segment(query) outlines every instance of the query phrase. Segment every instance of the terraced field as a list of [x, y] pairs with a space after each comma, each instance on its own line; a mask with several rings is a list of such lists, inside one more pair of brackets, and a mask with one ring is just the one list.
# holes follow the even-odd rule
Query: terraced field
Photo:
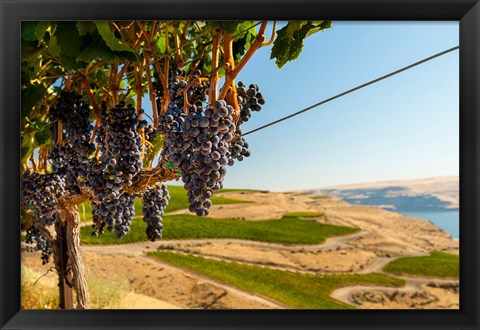
[[397, 287], [404, 285], [404, 280], [381, 274], [349, 274], [315, 275], [298, 273], [236, 263], [214, 260], [188, 255], [163, 251], [149, 252], [148, 255], [170, 263], [202, 274], [251, 292], [266, 296], [281, 302], [292, 308], [313, 309], [344, 309], [353, 308], [353, 306], [340, 302], [330, 297], [331, 292], [339, 288], [354, 285], [377, 285]]
[[[300, 219], [306, 216], [317, 216], [322, 214], [302, 213], [304, 214], [290, 214], [279, 220], [251, 221], [209, 218], [185, 214], [164, 216], [164, 234], [163, 239], [201, 239], [224, 238], [239, 239], [266, 242], [289, 244], [319, 244], [324, 242], [328, 237], [345, 235], [357, 232], [358, 228], [331, 225]], [[98, 237], [91, 236], [91, 230], [88, 226], [81, 228], [81, 239], [83, 244], [120, 244], [147, 241], [145, 233], [146, 225], [141, 219], [134, 219], [130, 231], [126, 236], [119, 240], [113, 232], [108, 232]]]

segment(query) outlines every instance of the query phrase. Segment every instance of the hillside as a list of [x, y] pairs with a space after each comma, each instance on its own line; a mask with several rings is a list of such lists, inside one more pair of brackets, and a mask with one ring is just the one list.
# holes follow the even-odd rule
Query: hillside
[[307, 192], [312, 195], [326, 195], [340, 198], [350, 203], [377, 206], [387, 209], [399, 211], [436, 211], [458, 209], [459, 203], [459, 176], [449, 176], [421, 179], [389, 181], [334, 186], [308, 190]]
[[[251, 191], [228, 191], [218, 195], [231, 199], [251, 202], [214, 205], [210, 215], [211, 219], [191, 217], [186, 210], [178, 210], [166, 216], [166, 235], [172, 221], [179, 221], [176, 225], [184, 227], [187, 220], [196, 236], [184, 235], [180, 238], [172, 237], [155, 242], [140, 242], [125, 244], [120, 241], [103, 245], [82, 245], [82, 252], [88, 272], [107, 289], [107, 279], [113, 285], [117, 277], [127, 282], [130, 296], [118, 297], [123, 308], [137, 308], [149, 303], [140, 301], [142, 296], [152, 300], [152, 306], [166, 305], [174, 308], [217, 309], [268, 308], [442, 308], [459, 308], [458, 278], [443, 278], [441, 273], [427, 276], [410, 274], [422, 274], [416, 267], [410, 268], [410, 258], [401, 264], [401, 270], [411, 271], [406, 275], [389, 273], [384, 270], [389, 263], [404, 257], [427, 257], [437, 251], [458, 256], [458, 241], [428, 221], [404, 216], [398, 213], [363, 205], [352, 205], [337, 198], [317, 198], [301, 193], [282, 193]], [[42, 266], [38, 253], [22, 253], [22, 264], [40, 274], [45, 274], [51, 265]], [[355, 228], [349, 233], [332, 233], [324, 241], [310, 242], [309, 236], [316, 230], [326, 235], [327, 228]], [[296, 244], [286, 244], [282, 235], [286, 230]], [[273, 226], [275, 220], [289, 222], [289, 227]], [[313, 283], [317, 286], [318, 296], [313, 298], [311, 291]], [[56, 276], [51, 271], [41, 282]], [[415, 258], [412, 266], [419, 265]], [[136, 297], [132, 303], [132, 293]]]

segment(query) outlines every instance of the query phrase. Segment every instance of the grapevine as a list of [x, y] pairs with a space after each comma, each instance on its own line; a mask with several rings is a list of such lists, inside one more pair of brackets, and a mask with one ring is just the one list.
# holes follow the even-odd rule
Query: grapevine
[[[79, 224], [78, 205], [89, 202], [92, 210], [92, 236], [113, 232], [120, 239], [127, 235], [134, 219], [136, 198], [141, 198], [143, 205], [143, 221], [147, 224], [146, 235], [151, 242], [162, 238], [163, 219], [170, 199], [166, 182], [174, 180], [182, 182], [191, 212], [199, 216], [208, 216], [212, 206], [212, 196], [222, 188], [228, 167], [250, 156], [249, 144], [242, 136], [241, 126], [252, 118], [253, 113], [261, 110], [266, 101], [256, 84], [247, 85], [234, 81], [259, 48], [273, 44], [272, 55], [279, 67], [298, 56], [299, 52], [277, 48], [302, 48], [301, 43], [293, 44], [285, 36], [286, 31], [305, 36], [330, 27], [329, 21], [307, 21], [286, 26], [278, 30], [280, 41], [277, 45], [275, 23], [269, 41], [265, 43], [266, 22], [171, 22], [166, 21], [135, 22], [30, 22], [22, 25], [22, 76], [22, 151], [21, 206], [30, 216], [23, 218], [29, 250], [42, 250], [42, 263], [48, 263], [53, 253], [61, 288], [73, 284], [67, 279], [72, 276], [77, 295], [77, 308], [88, 308], [88, 295], [79, 248], [78, 228]], [[151, 111], [141, 104], [145, 99], [150, 100]], [[69, 261], [63, 260], [58, 251], [64, 251]], [[31, 28], [36, 29], [33, 34], [26, 32]]]

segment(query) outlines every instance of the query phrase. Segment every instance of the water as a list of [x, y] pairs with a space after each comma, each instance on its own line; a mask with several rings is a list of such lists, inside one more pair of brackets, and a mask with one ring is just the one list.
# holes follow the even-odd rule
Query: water
[[447, 210], [443, 211], [433, 211], [413, 212], [409, 211], [399, 212], [408, 216], [422, 218], [430, 221], [437, 226], [442, 229], [450, 233], [453, 238], [459, 238], [459, 210]]

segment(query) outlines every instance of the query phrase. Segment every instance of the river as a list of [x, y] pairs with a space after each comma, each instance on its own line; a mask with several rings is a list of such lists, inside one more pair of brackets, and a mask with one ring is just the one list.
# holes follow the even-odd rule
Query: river
[[437, 226], [442, 229], [450, 233], [453, 238], [459, 238], [459, 209], [455, 210], [435, 211], [423, 211], [419, 212], [405, 211], [396, 211], [408, 216], [422, 218], [430, 221]]

